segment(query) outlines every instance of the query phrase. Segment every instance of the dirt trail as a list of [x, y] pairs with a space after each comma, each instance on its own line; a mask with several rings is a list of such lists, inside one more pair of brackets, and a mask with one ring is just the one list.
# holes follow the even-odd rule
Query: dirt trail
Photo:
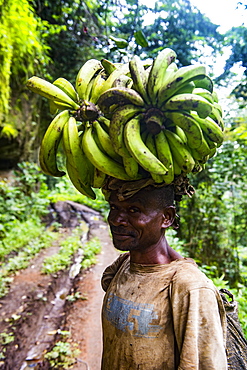
[[100, 370], [102, 347], [101, 316], [101, 306], [104, 294], [100, 284], [101, 276], [104, 269], [118, 256], [118, 252], [113, 247], [109, 234], [108, 228], [106, 224], [101, 223], [92, 229], [91, 230], [92, 236], [96, 236], [100, 239], [102, 247], [102, 252], [98, 256], [98, 262], [94, 267], [82, 274], [77, 284], [77, 289], [82, 295], [87, 297], [87, 300], [83, 301], [79, 301], [74, 303], [66, 321], [66, 326], [71, 333], [74, 342], [78, 343], [81, 354], [76, 365], [71, 369], [76, 370]]
[[[80, 352], [75, 365], [70, 369], [77, 370], [100, 370], [102, 346], [101, 317], [101, 307], [104, 294], [100, 284], [101, 276], [104, 269], [118, 256], [118, 252], [114, 249], [109, 233], [108, 226], [96, 212], [87, 208], [83, 215], [83, 219], [88, 221], [90, 237], [98, 237], [102, 247], [102, 251], [97, 257], [98, 263], [89, 269], [83, 270], [72, 281], [69, 276], [69, 271], [64, 271], [56, 276], [41, 275], [40, 268], [45, 257], [53, 253], [59, 247], [56, 243], [46, 250], [41, 251], [33, 260], [29, 268], [21, 271], [15, 276], [9, 293], [0, 300], [0, 333], [14, 334], [14, 341], [5, 346], [0, 347], [0, 352], [4, 351], [4, 358], [0, 358], [0, 370], [44, 370], [51, 369], [43, 357], [44, 353], [51, 349], [57, 337], [57, 329], [70, 331], [69, 342], [77, 344]], [[66, 301], [66, 296], [72, 289], [73, 293], [78, 292], [87, 299], [79, 299], [73, 302]], [[65, 236], [72, 229], [63, 229], [62, 232]]]

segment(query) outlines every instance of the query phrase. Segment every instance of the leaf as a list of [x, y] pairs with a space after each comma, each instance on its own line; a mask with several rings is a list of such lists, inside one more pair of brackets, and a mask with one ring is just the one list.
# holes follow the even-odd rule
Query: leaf
[[137, 44], [143, 47], [148, 47], [148, 45], [149, 45], [147, 40], [145, 36], [141, 30], [140, 31], [136, 31], [134, 34], [135, 40]]
[[128, 46], [128, 42], [124, 39], [120, 38], [117, 38], [113, 36], [108, 37], [113, 41], [118, 48], [122, 49], [127, 47]]
[[0, 137], [4, 137], [9, 139], [16, 138], [18, 135], [19, 134], [17, 129], [12, 126], [14, 125], [10, 124], [4, 124], [0, 133]]

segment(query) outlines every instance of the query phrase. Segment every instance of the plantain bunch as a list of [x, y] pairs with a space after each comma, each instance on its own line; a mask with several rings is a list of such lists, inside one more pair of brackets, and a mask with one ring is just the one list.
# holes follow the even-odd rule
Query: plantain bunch
[[[171, 48], [164, 48], [151, 64], [144, 62], [136, 55], [127, 63], [113, 63], [105, 58], [101, 60], [89, 59], [81, 68], [76, 77], [75, 86], [62, 77], [51, 83], [36, 76], [31, 77], [27, 82], [27, 88], [49, 99], [50, 112], [55, 116], [46, 131], [41, 143], [39, 155], [40, 166], [44, 173], [57, 177], [67, 174], [76, 189], [90, 198], [95, 199], [94, 188], [101, 188], [104, 184], [107, 176], [129, 181], [152, 177], [155, 182], [169, 184], [178, 176], [201, 171], [208, 159], [214, 156], [218, 147], [222, 145], [224, 137], [224, 125], [221, 107], [211, 79], [206, 73], [206, 68], [202, 65], [194, 65], [178, 68], [175, 62], [176, 54]], [[61, 141], [66, 161], [66, 173], [57, 167], [57, 151]]]

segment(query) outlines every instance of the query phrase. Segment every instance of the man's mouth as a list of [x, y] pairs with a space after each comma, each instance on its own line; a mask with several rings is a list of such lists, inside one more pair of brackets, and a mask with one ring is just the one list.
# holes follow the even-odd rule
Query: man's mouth
[[135, 233], [130, 231], [124, 230], [119, 228], [119, 229], [112, 227], [111, 229], [112, 237], [113, 235], [114, 239], [120, 240], [124, 240], [137, 236], [134, 234]]
[[112, 232], [112, 234], [114, 238], [114, 239], [123, 240], [127, 239], [134, 236], [130, 235], [131, 234], [123, 234]]

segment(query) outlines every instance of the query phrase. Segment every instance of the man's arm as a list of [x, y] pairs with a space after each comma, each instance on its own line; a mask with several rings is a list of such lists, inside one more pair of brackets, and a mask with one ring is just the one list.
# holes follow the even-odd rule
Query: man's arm
[[180, 355], [179, 370], [227, 370], [227, 361], [225, 347], [225, 324], [226, 326], [223, 304], [222, 306], [218, 296], [216, 290], [206, 287], [204, 288], [195, 288], [182, 295], [176, 292], [171, 297], [175, 335]]

